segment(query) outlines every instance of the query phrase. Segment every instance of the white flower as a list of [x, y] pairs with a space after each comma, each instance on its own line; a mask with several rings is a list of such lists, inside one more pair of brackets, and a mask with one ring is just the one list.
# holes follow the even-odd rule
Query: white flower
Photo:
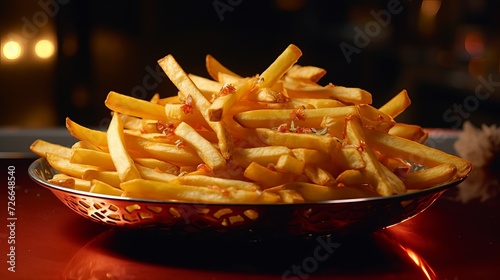
[[483, 168], [478, 168], [472, 170], [472, 171], [466, 180], [457, 186], [458, 190], [457, 199], [463, 203], [466, 203], [475, 200], [479, 200], [480, 202], [484, 202], [494, 197], [500, 193], [499, 183], [498, 178], [495, 178], [495, 175]]
[[483, 124], [480, 129], [475, 127], [468, 121], [464, 123], [463, 130], [458, 136], [458, 139], [455, 143], [454, 147], [459, 156], [471, 162], [475, 168], [486, 167], [497, 161], [500, 156], [500, 128], [495, 125], [489, 126]]
[[463, 131], [459, 133], [458, 138], [454, 145], [455, 150], [459, 156], [471, 162], [474, 168], [466, 180], [458, 186], [459, 192], [457, 198], [464, 203], [474, 200], [478, 200], [482, 202], [494, 197], [500, 193], [500, 184], [499, 177], [495, 170], [500, 162], [500, 128], [495, 125], [489, 126], [483, 124], [480, 129], [476, 127], [469, 122], [464, 123]]

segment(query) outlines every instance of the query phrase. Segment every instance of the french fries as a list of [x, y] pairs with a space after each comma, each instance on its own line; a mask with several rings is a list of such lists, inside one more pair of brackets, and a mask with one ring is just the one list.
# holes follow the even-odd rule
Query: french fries
[[158, 62], [167, 75], [178, 88], [182, 92], [192, 99], [192, 104], [184, 104], [190, 106], [194, 106], [201, 113], [208, 124], [216, 133], [218, 138], [218, 144], [221, 152], [225, 159], [228, 159], [231, 155], [233, 146], [232, 139], [222, 122], [212, 122], [209, 117], [208, 110], [210, 106], [210, 102], [205, 97], [171, 55], [169, 55], [164, 58], [159, 60]]
[[[31, 146], [31, 151], [47, 160], [58, 173], [48, 182], [65, 187], [102, 194], [159, 200], [170, 200], [197, 203], [298, 203], [353, 198], [395, 195], [444, 184], [448, 181], [467, 176], [472, 167], [469, 162], [422, 144], [429, 135], [420, 126], [395, 122], [396, 118], [412, 103], [405, 89], [378, 109], [372, 106], [372, 94], [362, 89], [329, 84], [323, 86], [317, 83], [327, 73], [323, 68], [295, 64], [303, 53], [296, 45], [289, 45], [267, 69], [252, 77], [243, 77], [230, 70], [210, 55], [206, 57], [206, 68], [211, 79], [185, 72], [171, 54], [157, 61], [178, 90], [177, 96], [162, 97], [157, 93], [148, 101], [110, 91], [104, 103], [113, 114], [107, 131], [93, 130], [66, 119], [67, 130], [79, 141], [70, 148], [37, 139]], [[411, 171], [411, 164], [423, 165], [419, 171]]]

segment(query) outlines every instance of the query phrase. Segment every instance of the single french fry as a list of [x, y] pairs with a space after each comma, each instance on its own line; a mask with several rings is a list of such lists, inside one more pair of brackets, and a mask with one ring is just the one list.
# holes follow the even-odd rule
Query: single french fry
[[292, 153], [291, 149], [283, 146], [265, 146], [263, 147], [243, 148], [235, 149], [233, 156], [233, 160], [241, 166], [245, 168], [253, 162], [257, 163], [264, 166], [268, 166], [270, 164], [276, 164], [279, 158], [284, 155], [291, 155]]
[[292, 181], [293, 177], [288, 174], [272, 170], [266, 167], [254, 162], [252, 162], [245, 170], [243, 174], [247, 178], [255, 182], [260, 185], [263, 190], [267, 188], [272, 187]]
[[316, 84], [312, 84], [305, 82], [289, 78], [288, 76], [284, 76], [283, 86], [287, 96], [293, 99], [329, 99], [333, 98], [330, 93], [328, 89], [322, 86]]
[[332, 137], [334, 137], [338, 139], [342, 139], [344, 138], [343, 133], [344, 135], [344, 127], [345, 117], [343, 116], [338, 116], [326, 115], [323, 119], [321, 123], [321, 128], [326, 128], [327, 133]]
[[179, 165], [197, 165], [203, 162], [202, 160], [193, 149], [187, 146], [185, 147], [181, 147], [178, 145], [162, 143], [149, 142], [145, 142], [143, 147], [145, 151], [149, 152], [149, 157], [151, 157], [168, 162]]
[[161, 99], [159, 93], [154, 93], [150, 100], [151, 103], [158, 104], [158, 101]]
[[293, 148], [292, 151], [293, 155], [298, 159], [306, 164], [314, 164], [319, 165], [329, 161], [330, 159], [330, 155], [324, 152], [320, 151], [316, 149], [296, 148]]
[[[86, 127], [80, 125], [66, 117], [66, 126], [71, 135], [79, 140], [87, 142], [105, 152], [109, 152], [108, 145], [107, 133], [102, 131], [90, 129]], [[129, 154], [135, 157], [143, 157], [149, 155], [145, 151], [142, 143], [146, 141], [146, 140], [139, 137], [124, 132], [124, 137]]]
[[127, 181], [133, 179], [137, 179], [141, 178], [139, 171], [137, 169], [133, 160], [128, 153], [125, 144], [123, 128], [123, 125], [119, 116], [115, 111], [107, 131], [107, 137], [109, 154], [115, 167], [121, 182]]
[[[75, 181], [73, 178], [75, 177], [71, 177], [66, 175], [66, 178], [56, 178], [55, 176], [52, 178], [47, 180], [47, 182], [60, 186], [70, 189], [75, 189]], [[57, 173], [56, 175], [58, 175]], [[65, 175], [64, 173], [63, 175]]]
[[181, 173], [180, 176], [192, 175], [195, 176], [201, 175], [206, 176], [217, 176], [214, 174], [221, 174], [219, 173], [224, 171], [219, 170], [218, 172], [214, 172], [204, 163], [197, 166], [194, 166], [190, 168], [192, 170], [186, 170]]
[[60, 145], [52, 143], [39, 139], [33, 142], [30, 147], [30, 150], [34, 153], [41, 157], [45, 157], [47, 153], [57, 154], [58, 155], [65, 158], [69, 158], [71, 157], [73, 152], [70, 148]]
[[235, 77], [241, 77], [237, 74], [227, 68], [223, 65], [211, 55], [206, 55], [206, 68], [210, 76], [216, 81], [218, 81], [219, 75], [219, 73], [223, 73], [228, 74]]
[[271, 88], [261, 88], [260, 90], [256, 91], [255, 95], [251, 95], [248, 99], [260, 102], [265, 102], [282, 104], [290, 100], [282, 93]]
[[304, 148], [317, 149], [327, 153], [331, 153], [334, 149], [338, 147], [338, 143], [334, 139], [330, 137], [318, 135], [310, 133], [305, 134], [303, 133], [281, 132], [265, 128], [256, 128], [255, 130], [256, 134], [262, 142], [268, 145], [281, 146], [285, 146], [289, 148]]
[[72, 148], [70, 149], [87, 149], [99, 151], [103, 151], [100, 148], [94, 145], [89, 142], [85, 141], [78, 141], [70, 147]]
[[281, 155], [275, 165], [275, 169], [280, 172], [290, 173], [298, 175], [302, 174], [304, 170], [304, 162], [303, 162], [291, 155], [286, 154], [288, 155]]
[[74, 148], [72, 155], [69, 162], [75, 163], [99, 166], [104, 170], [114, 171], [116, 169], [109, 153], [106, 153], [101, 151], [85, 149], [78, 148]]
[[176, 178], [170, 182], [173, 183], [182, 185], [203, 186], [212, 186], [210, 185], [217, 186], [223, 188], [232, 188], [250, 191], [259, 191], [260, 187], [258, 184], [241, 180], [228, 179], [209, 176], [203, 175], [185, 175]]
[[234, 117], [238, 123], [247, 128], [271, 128], [276, 127], [284, 123], [288, 123], [293, 120], [294, 124], [297, 126], [309, 128], [320, 128], [324, 117], [327, 116], [343, 119], [348, 115], [356, 112], [356, 108], [352, 106], [347, 106], [343, 107], [310, 109], [262, 109], [245, 111], [235, 115]]
[[177, 104], [181, 103], [181, 99], [179, 95], [174, 95], [176, 96], [171, 96], [163, 98], [162, 98], [159, 100], [158, 100], [157, 104], [164, 106], [166, 104], [172, 103]]
[[383, 132], [387, 132], [396, 124], [392, 117], [380, 111], [372, 106], [367, 104], [357, 106], [362, 123], [366, 127], [370, 127]]
[[89, 192], [107, 195], [116, 196], [120, 196], [124, 193], [121, 189], [117, 188], [103, 182], [96, 180], [92, 180], [92, 184], [90, 189]]
[[106, 132], [90, 129], [80, 125], [68, 118], [66, 118], [66, 126], [71, 135], [76, 138], [82, 141], [85, 141], [95, 146], [99, 147], [103, 152], [108, 150], [107, 144], [108, 145]]
[[405, 110], [411, 103], [411, 101], [406, 90], [403, 90], [395, 96], [390, 100], [378, 109], [382, 112], [389, 115], [393, 118], [397, 117], [397, 116]]
[[355, 147], [351, 145], [345, 145], [338, 149], [334, 149], [332, 153], [332, 157], [334, 164], [338, 166], [343, 170], [358, 170], [366, 168], [366, 164], [361, 154], [361, 151]]
[[143, 119], [136, 117], [121, 114], [120, 117], [121, 117], [124, 129], [141, 130], [143, 127]]
[[188, 145], [195, 150], [198, 155], [203, 161], [206, 164], [213, 170], [223, 169], [226, 165], [226, 161], [220, 152], [209, 141], [204, 138], [193, 128], [186, 123], [182, 121], [173, 132]]
[[91, 170], [87, 170], [82, 174], [82, 179], [89, 181], [96, 180], [101, 181], [112, 186], [116, 188], [118, 188], [121, 182], [118, 173], [115, 171], [105, 171]]
[[400, 157], [395, 157], [389, 156], [385, 154], [381, 154], [378, 158], [379, 162], [386, 166], [390, 171], [399, 175], [404, 175], [409, 173], [411, 169], [411, 164], [406, 161]]
[[164, 131], [163, 133], [157, 132], [150, 132], [150, 133], [132, 130], [124, 130], [124, 134], [125, 142], [127, 146], [134, 147], [134, 149], [128, 148], [130, 154], [133, 158], [138, 157], [144, 154], [143, 148], [139, 145], [144, 141], [163, 143], [171, 144], [175, 144], [179, 139], [172, 133], [168, 133]]
[[[70, 176], [63, 173], [56, 173], [49, 181], [49, 182], [57, 184], [58, 181], [73, 181], [70, 183], [75, 190], [85, 191], [89, 191], [91, 186], [91, 182], [90, 181], [75, 177]], [[54, 179], [57, 182], [53, 182]]]
[[295, 65], [287, 72], [287, 76], [291, 78], [313, 83], [317, 83], [326, 73], [326, 70], [318, 67], [312, 66], [303, 66]]
[[[158, 124], [163, 122], [155, 120], [142, 119], [134, 117], [123, 117], [127, 115], [119, 115], [121, 116], [124, 129], [125, 132], [130, 134], [137, 135], [144, 133], [159, 133]], [[134, 123], [130, 126], [127, 126], [125, 122], [130, 119], [134, 119]]]
[[335, 98], [341, 101], [346, 103], [359, 104], [372, 104], [372, 95], [368, 92], [362, 89], [358, 88], [345, 87], [341, 86], [337, 86], [330, 84], [325, 87], [328, 91], [331, 97]]
[[168, 182], [176, 178], [177, 178], [177, 176], [169, 173], [163, 172], [160, 170], [155, 168], [155, 169], [137, 164], [136, 167], [140, 174], [142, 178], [155, 181]]
[[442, 184], [449, 180], [453, 178], [457, 171], [456, 165], [445, 163], [430, 168], [413, 172], [404, 178], [404, 182], [407, 188], [412, 189], [422, 189]]
[[342, 184], [346, 186], [352, 186], [368, 184], [369, 183], [366, 177], [362, 174], [360, 170], [351, 169], [347, 169], [337, 176], [336, 181], [337, 183]]
[[271, 87], [295, 64], [302, 54], [301, 50], [291, 43], [283, 52], [259, 77], [264, 80], [258, 85], [262, 88], [267, 87]]
[[392, 135], [397, 136], [411, 140], [420, 143], [424, 143], [425, 141], [428, 137], [428, 133], [421, 127], [417, 125], [413, 125], [401, 123], [396, 123], [393, 127], [392, 126], [388, 132], [388, 133]]
[[304, 169], [304, 173], [311, 182], [318, 185], [329, 186], [333, 186], [335, 183], [335, 178], [327, 171], [315, 165], [305, 165]]
[[164, 161], [153, 158], [134, 158], [134, 162], [140, 165], [151, 168], [152, 169], [156, 169], [162, 172], [167, 173], [174, 175], [178, 175], [180, 171], [179, 172], [180, 168], [177, 165]]
[[170, 120], [183, 121], [193, 124], [199, 124], [204, 126], [208, 126], [208, 125], [202, 114], [198, 110], [194, 110], [190, 111], [185, 109], [185, 104], [166, 103], [164, 107], [166, 117]]
[[223, 84], [231, 84], [238, 83], [241, 79], [240, 77], [232, 75], [227, 73], [223, 73], [219, 72], [217, 81]]
[[290, 98], [318, 98], [322, 99], [333, 98], [342, 102], [346, 104], [372, 104], [372, 95], [365, 90], [358, 88], [347, 87], [341, 86], [336, 86], [332, 84], [329, 84], [325, 86], [319, 86], [309, 85], [303, 86], [299, 84], [292, 82], [286, 82], [285, 84], [286, 92]]
[[145, 119], [150, 119], [166, 121], [166, 118], [163, 106], [144, 100], [139, 99], [121, 94], [111, 91], [108, 95], [105, 101], [105, 105], [111, 110], [123, 114], [138, 117]]
[[[291, 189], [282, 189], [277, 191], [282, 203], [301, 203], [305, 202], [305, 200], [301, 194], [295, 190]], [[266, 193], [271, 193], [269, 192], [263, 192]]]
[[385, 178], [387, 181], [393, 188], [395, 194], [399, 194], [407, 192], [407, 188], [406, 187], [399, 176], [397, 175], [387, 167], [383, 164], [379, 165], [381, 171], [382, 171], [385, 176]]
[[217, 143], [218, 141], [218, 139], [216, 133], [210, 130], [204, 130], [200, 129], [196, 131], [204, 138], [210, 142], [213, 143]]
[[71, 163], [69, 159], [55, 154], [50, 153], [46, 153], [45, 157], [50, 165], [56, 170], [70, 176], [78, 178], [82, 178], [82, 175], [88, 170], [100, 170], [100, 167], [80, 164]]
[[291, 102], [295, 101], [311, 105], [314, 108], [329, 108], [342, 107], [346, 106], [345, 104], [340, 101], [333, 99], [323, 98], [292, 98]]
[[200, 90], [207, 100], [211, 100], [215, 94], [216, 95], [220, 91], [223, 85], [224, 84], [216, 81], [215, 81], [199, 76], [192, 74], [188, 74], [189, 77], [193, 82], [199, 90]]
[[213, 102], [208, 110], [208, 116], [210, 121], [217, 122], [222, 120], [223, 118], [223, 112], [227, 112], [234, 103], [236, 101], [234, 95], [224, 95], [226, 96], [221, 96], [214, 100], [214, 102]]

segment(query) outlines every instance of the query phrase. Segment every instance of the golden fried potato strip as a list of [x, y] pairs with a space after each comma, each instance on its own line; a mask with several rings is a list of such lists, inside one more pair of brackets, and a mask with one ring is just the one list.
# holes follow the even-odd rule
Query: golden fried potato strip
[[113, 162], [121, 182], [124, 182], [129, 180], [142, 178], [135, 165], [134, 161], [128, 153], [125, 144], [123, 128], [123, 125], [120, 118], [118, 113], [116, 111], [113, 116], [107, 131], [107, 137], [109, 154]]

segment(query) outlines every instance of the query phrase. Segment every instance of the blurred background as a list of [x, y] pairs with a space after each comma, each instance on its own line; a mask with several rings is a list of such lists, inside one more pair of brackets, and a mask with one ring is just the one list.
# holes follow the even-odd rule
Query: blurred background
[[379, 106], [403, 89], [408, 89], [413, 104], [397, 121], [414, 123], [427, 127], [460, 128], [466, 119], [476, 124], [499, 124], [500, 94], [500, 2], [492, 0], [422, 0], [340, 1], [314, 0], [273, 0], [265, 1], [241, 0], [173, 1], [169, 0], [125, 1], [42, 0], [30, 1], [2, 0], [0, 4], [1, 71], [0, 76], [0, 127], [46, 128], [63, 126], [66, 116], [84, 125], [105, 129], [110, 112], [103, 104], [109, 90], [148, 100], [157, 91], [163, 98], [177, 93], [155, 61], [171, 53], [188, 72], [208, 77], [204, 64], [205, 54], [211, 54], [233, 71], [242, 75], [253, 75], [261, 72], [292, 42], [304, 52], [298, 64], [319, 66], [327, 70], [327, 75], [319, 82], [363, 88], [372, 93], [375, 106]]

